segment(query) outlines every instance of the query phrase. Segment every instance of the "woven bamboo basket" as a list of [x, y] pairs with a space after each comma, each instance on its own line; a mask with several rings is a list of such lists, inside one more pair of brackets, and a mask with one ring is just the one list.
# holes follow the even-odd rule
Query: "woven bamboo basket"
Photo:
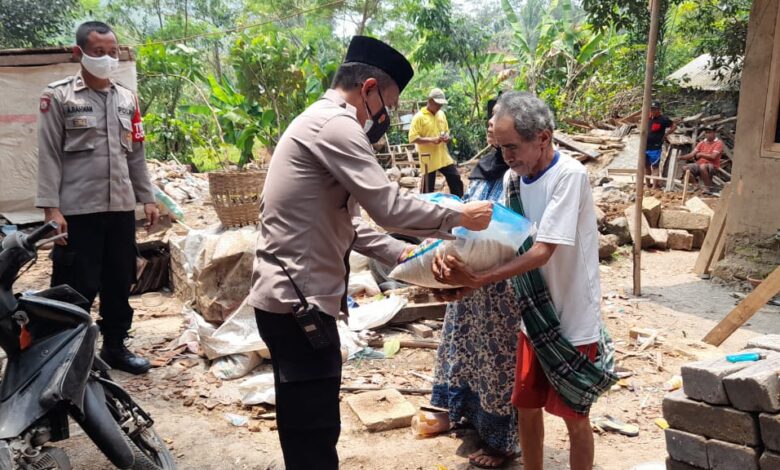
[[260, 199], [267, 173], [267, 168], [258, 170], [228, 170], [208, 173], [209, 179], [209, 190], [215, 211], [223, 226], [228, 227], [238, 227], [257, 224], [259, 220], [259, 213]]

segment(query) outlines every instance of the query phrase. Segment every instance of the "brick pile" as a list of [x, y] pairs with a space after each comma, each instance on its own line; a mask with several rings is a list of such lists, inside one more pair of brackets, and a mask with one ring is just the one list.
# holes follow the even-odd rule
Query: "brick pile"
[[[705, 201], [697, 197], [692, 198], [686, 202], [685, 207], [669, 208], [663, 208], [660, 200], [654, 197], [645, 197], [643, 201], [641, 224], [642, 248], [685, 250], [699, 249], [702, 245], [714, 212]], [[634, 238], [634, 207], [630, 206], [624, 210], [630, 231], [630, 237]]]
[[744, 352], [758, 352], [767, 355], [764, 359], [754, 362], [729, 363], [725, 357], [691, 363], [682, 367], [683, 389], [668, 394], [663, 401], [663, 414], [670, 426], [665, 432], [668, 457], [667, 470], [780, 470], [780, 359], [780, 335], [767, 335], [751, 341]]

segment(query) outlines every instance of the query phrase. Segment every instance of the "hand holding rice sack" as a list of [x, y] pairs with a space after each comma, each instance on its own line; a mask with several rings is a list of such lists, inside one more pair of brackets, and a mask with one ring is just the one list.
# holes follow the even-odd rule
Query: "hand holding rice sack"
[[[471, 270], [477, 272], [508, 262], [516, 256], [517, 251], [522, 244], [534, 231], [534, 226], [529, 220], [501, 205], [494, 203], [491, 219], [486, 230], [475, 232], [462, 227], [457, 227], [452, 232], [457, 238], [451, 241], [432, 239], [425, 240], [412, 251], [404, 254], [398, 265], [389, 275], [393, 279], [423, 287], [438, 289], [450, 289], [467, 286], [444, 282], [434, 274], [434, 259], [438, 256], [454, 257]], [[440, 205], [458, 210], [464, 205], [458, 197], [441, 193], [434, 193], [417, 196], [420, 198]]]

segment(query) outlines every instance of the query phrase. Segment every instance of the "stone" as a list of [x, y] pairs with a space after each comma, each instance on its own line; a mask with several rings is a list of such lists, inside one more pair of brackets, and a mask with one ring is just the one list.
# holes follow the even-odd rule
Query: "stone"
[[[692, 399], [705, 402], [714, 405], [726, 405], [730, 404], [723, 382], [724, 378], [734, 373], [751, 366], [752, 362], [745, 362], [731, 363], [723, 356], [682, 365], [681, 374], [683, 381], [683, 389], [686, 396]], [[743, 352], [758, 352], [756, 349]]]
[[676, 461], [670, 458], [667, 458], [666, 463], [666, 470], [705, 470], [704, 468], [696, 467], [683, 462]]
[[710, 470], [759, 470], [759, 462], [760, 452], [755, 448], [717, 440], [709, 440], [707, 443], [707, 451]]
[[703, 245], [707, 232], [706, 230], [692, 230], [688, 232], [693, 236], [692, 249], [700, 249]]
[[707, 447], [707, 439], [701, 436], [680, 431], [673, 429], [665, 429], [666, 447], [668, 454], [673, 460], [691, 465], [700, 468], [708, 468]]
[[710, 405], [689, 399], [685, 395], [681, 389], [665, 396], [662, 406], [664, 416], [671, 428], [706, 437], [743, 445], [758, 446], [761, 441], [757, 417], [752, 414], [726, 407]]
[[706, 215], [689, 212], [684, 210], [662, 209], [658, 225], [660, 228], [690, 230], [705, 230], [709, 227], [710, 217]]
[[627, 217], [619, 217], [606, 222], [605, 227], [606, 234], [612, 234], [618, 236], [618, 243], [620, 246], [632, 243], [632, 238], [630, 232]]
[[780, 469], [780, 454], [768, 451], [765, 451], [762, 455], [759, 461], [760, 466], [761, 470], [775, 470]]
[[691, 251], [693, 244], [693, 235], [688, 232], [684, 230], [671, 229], [667, 231], [668, 237], [668, 248], [675, 250], [682, 250]]
[[653, 228], [657, 228], [662, 209], [661, 201], [654, 197], [645, 197], [642, 201], [642, 207], [643, 213], [647, 219], [649, 224]]
[[746, 348], [755, 348], [769, 350], [773, 351], [780, 352], [780, 334], [770, 334], [756, 337], [748, 341]]
[[603, 227], [605, 225], [606, 221], [606, 215], [603, 210], [599, 207], [598, 206], [594, 206], [594, 210], [596, 215], [597, 226], [599, 227]]
[[370, 432], [382, 431], [410, 426], [413, 417], [416, 413], [416, 408], [395, 389], [388, 389], [384, 390], [371, 391], [349, 396], [346, 400], [348, 405]]
[[708, 204], [698, 197], [694, 197], [686, 201], [685, 206], [693, 213], [701, 214], [706, 215], [711, 218], [714, 216], [714, 211]]
[[776, 412], [780, 411], [780, 378], [777, 373], [780, 369], [780, 354], [771, 354], [764, 359], [754, 362], [748, 367], [726, 377], [723, 382], [730, 401], [735, 408], [744, 411]]
[[759, 416], [760, 429], [764, 445], [768, 449], [780, 453], [780, 414], [773, 414], [761, 413]]
[[404, 176], [400, 178], [398, 182], [401, 187], [410, 188], [415, 188], [419, 187], [419, 179], [411, 176]]
[[[641, 248], [648, 248], [652, 246], [653, 242], [652, 236], [650, 234], [650, 226], [646, 217], [642, 213], [641, 220]], [[633, 242], [637, 242], [634, 240], [635, 234], [635, 219], [635, 206], [630, 206], [626, 208], [624, 213], [626, 217], [630, 235]]]
[[604, 235], [600, 233], [598, 234], [599, 240], [599, 259], [601, 260], [610, 258], [618, 249], [618, 237], [615, 235]]
[[666, 229], [652, 228], [650, 230], [651, 237], [653, 238], [653, 245], [655, 249], [662, 250], [668, 250], [668, 232]]

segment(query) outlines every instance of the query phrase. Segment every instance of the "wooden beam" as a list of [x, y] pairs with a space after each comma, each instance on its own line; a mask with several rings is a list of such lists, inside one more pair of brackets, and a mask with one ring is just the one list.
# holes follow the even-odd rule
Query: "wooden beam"
[[716, 346], [720, 345], [755, 314], [760, 309], [771, 299], [780, 292], [780, 267], [777, 268], [743, 300], [717, 325], [704, 337], [703, 341]]
[[725, 236], [724, 232], [726, 224], [731, 194], [731, 185], [727, 184], [721, 192], [720, 202], [711, 222], [696, 262], [694, 266], [694, 273], [701, 276], [708, 273], [719, 246], [723, 246], [721, 240], [725, 240]]
[[578, 152], [586, 155], [594, 159], [599, 157], [600, 153], [596, 151], [592, 150], [581, 145], [576, 142], [568, 137], [560, 133], [556, 132], [553, 136], [554, 141], [558, 144], [571, 149]]

